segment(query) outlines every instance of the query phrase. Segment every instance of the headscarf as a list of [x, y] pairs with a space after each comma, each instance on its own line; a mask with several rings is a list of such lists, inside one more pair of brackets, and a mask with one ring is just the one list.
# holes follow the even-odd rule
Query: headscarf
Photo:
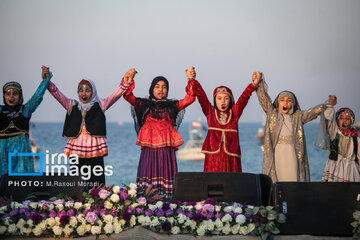
[[[21, 85], [17, 82], [13, 82], [13, 81], [11, 82], [7, 82], [3, 87], [3, 98], [4, 106], [2, 110], [3, 114], [4, 114], [9, 117], [13, 116], [15, 114], [20, 111], [21, 108], [23, 103], [23, 96], [22, 89]], [[6, 103], [5, 98], [5, 93], [10, 89], [16, 89], [19, 93], [19, 99], [18, 103], [14, 106], [11, 106]]]
[[289, 91], [285, 90], [285, 91], [280, 92], [274, 101], [273, 104], [274, 107], [279, 110], [279, 102], [281, 98], [286, 96], [291, 98], [292, 100], [292, 106], [288, 113], [291, 114], [292, 114], [298, 110], [300, 110], [301, 112], [300, 106], [294, 93], [293, 93]]
[[82, 108], [83, 110], [87, 111], [95, 104], [93, 103], [99, 102], [99, 97], [98, 97], [96, 88], [95, 83], [91, 80], [87, 79], [83, 79], [79, 82], [78, 87], [78, 91], [84, 85], [92, 90], [92, 93], [90, 101], [86, 103], [82, 103], [80, 100], [78, 103], [78, 107], [81, 112]]
[[220, 93], [227, 94], [229, 96], [230, 100], [229, 107], [228, 109], [232, 109], [231, 108], [234, 103], [234, 99], [231, 89], [225, 86], [220, 86], [216, 88], [215, 87], [213, 94], [214, 102], [214, 106], [217, 110], [216, 102], [215, 97], [216, 99], [216, 95]]
[[151, 99], [156, 99], [153, 93], [153, 91], [155, 87], [156, 84], [160, 81], [164, 81], [167, 87], [167, 93], [166, 98], [167, 98], [169, 90], [169, 85], [168, 80], [164, 77], [162, 76], [158, 76], [154, 78], [149, 89], [149, 95]]
[[165, 77], [161, 76], [156, 76], [153, 80], [149, 89], [150, 96], [147, 98], [136, 98], [134, 107], [132, 107], [132, 116], [134, 120], [135, 129], [138, 135], [140, 130], [144, 123], [147, 114], [151, 113], [153, 118], [160, 119], [164, 117], [167, 111], [171, 119], [173, 126], [177, 130], [181, 123], [184, 116], [185, 110], [178, 112], [176, 108], [177, 100], [168, 99], [167, 97], [160, 100], [156, 99], [153, 94], [153, 90], [156, 84], [160, 81], [164, 81], [168, 89], [167, 94], [169, 91], [169, 85], [168, 81]]
[[[341, 108], [337, 111], [335, 116], [336, 122], [340, 130], [343, 134], [343, 135], [347, 136], [349, 135], [353, 137], [357, 137], [357, 131], [354, 127], [353, 129], [353, 125], [355, 121], [355, 115], [353, 111], [351, 109], [344, 107], [345, 108]], [[345, 129], [340, 126], [339, 125], [339, 119], [342, 114], [345, 114], [350, 116], [351, 120], [351, 125], [347, 128]]]

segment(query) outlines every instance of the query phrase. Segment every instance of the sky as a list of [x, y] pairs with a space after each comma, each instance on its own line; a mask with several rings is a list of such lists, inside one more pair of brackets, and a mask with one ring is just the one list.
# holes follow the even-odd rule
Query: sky
[[[164, 76], [170, 81], [169, 98], [182, 99], [185, 95], [186, 78], [184, 70], [194, 65], [198, 79], [212, 103], [212, 93], [215, 87], [225, 85], [231, 88], [236, 100], [251, 81], [252, 71], [262, 71], [269, 88], [269, 95], [273, 100], [280, 91], [289, 90], [295, 93], [303, 110], [324, 102], [330, 93], [338, 96], [337, 108], [348, 106], [355, 112], [358, 122], [360, 118], [360, 13], [360, 1], [355, 0], [203, 0], [70, 0], [0, 0], [0, 82], [2, 87], [7, 81], [16, 81], [22, 84], [25, 102], [33, 95], [41, 80], [41, 65], [49, 66], [54, 75], [52, 80], [67, 97], [77, 99], [77, 85], [82, 78], [94, 80], [100, 98], [105, 98], [116, 89], [127, 70], [133, 67], [139, 72], [135, 78], [135, 96], [142, 97], [148, 96], [148, 89], [153, 78], [160, 75]], [[43, 101], [31, 118], [35, 122], [64, 122], [66, 110], [46, 91]], [[129, 104], [122, 98], [106, 112], [107, 122], [132, 121]], [[240, 122], [261, 122], [264, 115], [254, 92], [242, 116]], [[187, 108], [184, 121], [206, 120], [197, 101]]]

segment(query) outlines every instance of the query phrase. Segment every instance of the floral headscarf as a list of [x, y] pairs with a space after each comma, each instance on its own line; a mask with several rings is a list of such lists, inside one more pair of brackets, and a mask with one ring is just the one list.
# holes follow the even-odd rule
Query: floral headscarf
[[[347, 136], [349, 135], [353, 137], [357, 137], [357, 131], [356, 129], [352, 127], [355, 121], [355, 115], [353, 111], [351, 109], [344, 107], [345, 108], [340, 108], [336, 113], [335, 118], [338, 126], [340, 130], [343, 134], [343, 135]], [[350, 116], [351, 120], [351, 126], [345, 129], [340, 127], [339, 124], [339, 117], [343, 114], [345, 114]]]
[[91, 100], [89, 102], [85, 103], [82, 103], [80, 100], [79, 102], [77, 101], [75, 102], [78, 102], [78, 107], [81, 112], [82, 108], [83, 110], [87, 111], [95, 104], [93, 103], [99, 102], [99, 97], [98, 97], [96, 88], [95, 84], [92, 80], [86, 79], [88, 80], [84, 79], [80, 81], [78, 85], [78, 90], [84, 85], [88, 87], [92, 90]]

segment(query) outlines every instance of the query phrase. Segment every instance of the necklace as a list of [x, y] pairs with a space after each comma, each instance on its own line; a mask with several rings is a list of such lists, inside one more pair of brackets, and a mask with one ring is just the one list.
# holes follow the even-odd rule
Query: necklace
[[[218, 117], [217, 111], [215, 108], [215, 114], [217, 122], [221, 125], [226, 125], [230, 122], [232, 115], [232, 111], [230, 108], [229, 114], [230, 112], [229, 119], [228, 116], [224, 111], [223, 113], [221, 110], [220, 115], [220, 120]], [[226, 119], [228, 118], [228, 120]]]

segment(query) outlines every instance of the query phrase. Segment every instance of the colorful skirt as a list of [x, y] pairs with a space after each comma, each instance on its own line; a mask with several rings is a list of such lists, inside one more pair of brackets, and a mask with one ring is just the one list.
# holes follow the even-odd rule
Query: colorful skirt
[[173, 194], [173, 187], [174, 177], [177, 171], [176, 153], [176, 149], [173, 147], [155, 148], [143, 147], [141, 151], [137, 174], [137, 183], [139, 187], [146, 188], [152, 185], [152, 189], [156, 189], [157, 192], [161, 194], [165, 194], [166, 197], [171, 197]]

